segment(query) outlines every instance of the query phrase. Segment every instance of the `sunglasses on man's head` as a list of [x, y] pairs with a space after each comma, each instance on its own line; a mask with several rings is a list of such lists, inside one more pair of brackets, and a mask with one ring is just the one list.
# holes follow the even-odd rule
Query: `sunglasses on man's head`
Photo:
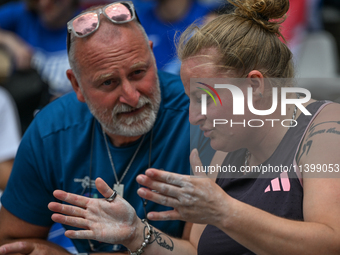
[[140, 23], [133, 4], [131, 1], [119, 1], [107, 5], [101, 8], [95, 10], [84, 12], [77, 16], [67, 23], [68, 32], [67, 43], [67, 48], [68, 54], [70, 49], [70, 34], [72, 31], [75, 36], [80, 38], [85, 37], [95, 32], [99, 28], [100, 22], [100, 14], [102, 14], [108, 19], [112, 22], [116, 24], [121, 24], [129, 22], [135, 19]]

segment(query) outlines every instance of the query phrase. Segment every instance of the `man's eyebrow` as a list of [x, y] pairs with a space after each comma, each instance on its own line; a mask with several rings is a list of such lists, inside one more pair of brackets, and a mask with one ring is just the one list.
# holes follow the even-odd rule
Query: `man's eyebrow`
[[[131, 66], [130, 65], [130, 69], [135, 69], [142, 68], [148, 66], [150, 62], [149, 61], [147, 62], [141, 61], [136, 63]], [[111, 72], [113, 73], [103, 74], [101, 75], [94, 80], [101, 80], [112, 77], [115, 73], [116, 72]]]
[[130, 69], [136, 69], [144, 67], [149, 65], [149, 62], [139, 61], [141, 62], [138, 62], [134, 64], [131, 66], [130, 65]]
[[106, 74], [103, 74], [96, 78], [98, 79], [95, 80], [102, 80], [110, 77], [115, 73], [110, 73]]

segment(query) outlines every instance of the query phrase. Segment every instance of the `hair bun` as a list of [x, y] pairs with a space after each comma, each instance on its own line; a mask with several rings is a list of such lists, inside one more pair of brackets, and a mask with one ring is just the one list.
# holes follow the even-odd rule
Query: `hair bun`
[[285, 19], [289, 8], [289, 0], [230, 0], [228, 1], [236, 7], [235, 14], [243, 17], [249, 19], [251, 19], [263, 26], [264, 29], [282, 36], [279, 31], [280, 25]]
[[261, 13], [266, 9], [267, 5], [265, 1], [264, 0], [260, 0], [262, 1], [256, 2], [251, 6], [253, 10], [257, 12], [257, 13]]

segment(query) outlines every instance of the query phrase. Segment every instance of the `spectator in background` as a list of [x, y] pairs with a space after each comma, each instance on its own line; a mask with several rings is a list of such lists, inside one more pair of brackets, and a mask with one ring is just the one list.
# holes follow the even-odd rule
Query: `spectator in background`
[[49, 91], [54, 96], [58, 96], [72, 90], [71, 86], [65, 74], [66, 71], [69, 67], [66, 49], [66, 42], [67, 30], [66, 23], [78, 12], [79, 4], [78, 0], [61, 0], [57, 1], [51, 0], [25, 0], [27, 1], [13, 2], [8, 3], [0, 7], [0, 43], [6, 46], [13, 55], [16, 69], [23, 70], [32, 67], [37, 69], [42, 78], [49, 84]]
[[[321, 15], [321, 2], [324, 0], [290, 0], [290, 8], [287, 14], [287, 18], [282, 24], [281, 32], [285, 39], [288, 46], [292, 52], [294, 56], [295, 63], [300, 56], [300, 51], [302, 47], [307, 34], [311, 32], [319, 30], [322, 28]], [[213, 19], [223, 14], [227, 14], [233, 11], [234, 7], [227, 2], [220, 5], [213, 9], [206, 15], [204, 19], [204, 23], [208, 23]], [[283, 41], [282, 38], [279, 40]]]
[[282, 25], [281, 31], [283, 36], [286, 40], [288, 46], [292, 52], [295, 60], [299, 57], [299, 52], [305, 37], [308, 31], [308, 7], [307, 9], [308, 4], [306, 0], [293, 0], [295, 1], [290, 0], [290, 8], [287, 14], [287, 18]]
[[15, 101], [19, 112], [22, 129], [23, 133], [33, 118], [33, 112], [38, 108], [40, 108], [54, 98], [71, 91], [72, 87], [65, 74], [69, 66], [66, 49], [67, 23], [75, 14], [79, 12], [79, 0], [27, 0], [6, 3], [0, 7], [0, 45], [5, 48], [12, 55], [13, 71], [4, 86], [11, 94]]
[[5, 188], [11, 171], [18, 146], [20, 142], [20, 133], [18, 119], [16, 110], [15, 105], [12, 99], [8, 93], [4, 88], [0, 87], [0, 197], [2, 192]]
[[206, 15], [209, 11], [208, 6], [202, 5], [196, 0], [157, 0], [154, 8], [145, 10], [141, 10], [138, 14], [142, 24], [150, 40], [153, 41], [153, 50], [157, 63], [158, 69], [172, 73], [179, 74], [180, 64], [176, 56], [176, 48], [174, 44], [174, 39], [176, 32], [183, 32], [190, 24]]
[[219, 16], [223, 14], [227, 14], [232, 12], [234, 8], [231, 4], [227, 3], [223, 4], [222, 4], [213, 9], [207, 14], [205, 15], [204, 20], [204, 24], [206, 24], [208, 23]]
[[9, 2], [20, 1], [18, 0], [0, 0], [0, 6]]
[[322, 10], [321, 12], [323, 6], [324, 0], [310, 0], [306, 3], [308, 3], [308, 24], [309, 30], [313, 32], [316, 31], [323, 29], [322, 12]]
[[340, 9], [340, 2], [337, 0], [323, 0], [325, 5], [329, 5], [334, 7]]

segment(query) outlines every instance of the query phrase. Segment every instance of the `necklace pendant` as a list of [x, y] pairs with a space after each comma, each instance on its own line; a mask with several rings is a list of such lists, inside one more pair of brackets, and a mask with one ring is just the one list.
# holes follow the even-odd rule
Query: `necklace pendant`
[[124, 184], [114, 184], [114, 187], [113, 188], [117, 193], [119, 195], [122, 197], [123, 197], [124, 189]]

